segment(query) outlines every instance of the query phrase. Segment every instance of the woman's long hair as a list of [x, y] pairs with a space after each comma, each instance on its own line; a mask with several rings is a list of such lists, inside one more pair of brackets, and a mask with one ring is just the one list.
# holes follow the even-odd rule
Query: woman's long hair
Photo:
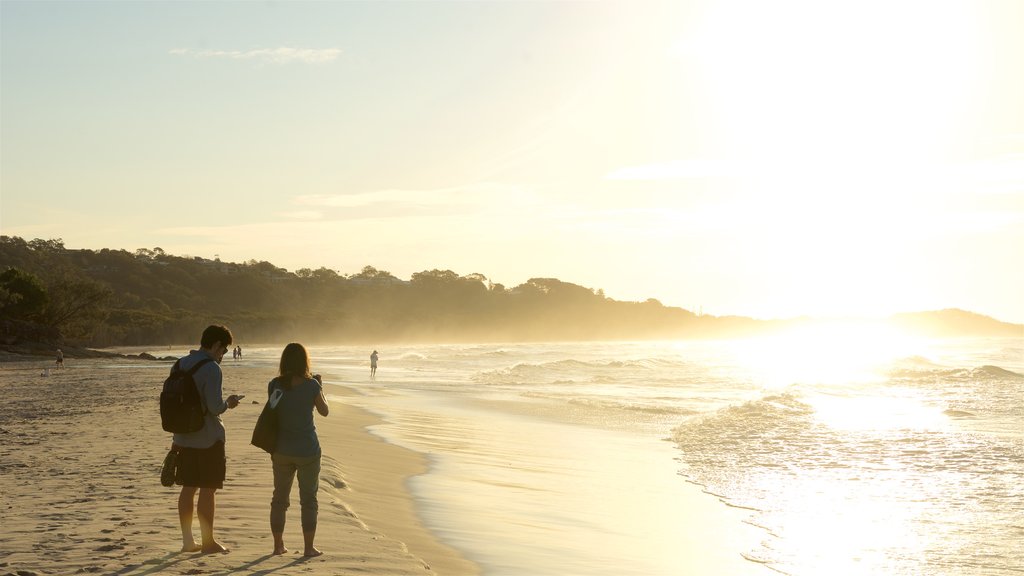
[[304, 346], [298, 343], [290, 343], [284, 349], [281, 356], [279, 368], [279, 374], [287, 386], [291, 386], [291, 378], [295, 376], [307, 379], [311, 377], [309, 356], [307, 351]]

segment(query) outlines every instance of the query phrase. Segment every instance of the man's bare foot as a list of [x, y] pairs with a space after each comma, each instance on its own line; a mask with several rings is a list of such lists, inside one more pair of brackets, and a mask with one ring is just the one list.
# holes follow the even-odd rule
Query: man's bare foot
[[274, 548], [273, 555], [281, 555], [286, 553], [289, 551], [286, 547], [282, 546]]
[[303, 555], [306, 557], [314, 557], [319, 556], [323, 554], [323, 552], [315, 548], [306, 549]]
[[196, 552], [201, 550], [202, 548], [200, 544], [194, 541], [190, 543], [183, 543], [181, 551], [184, 552]]
[[229, 552], [229, 549], [225, 547], [218, 542], [215, 541], [209, 544], [204, 544], [200, 550], [205, 554], [214, 553], [224, 553]]

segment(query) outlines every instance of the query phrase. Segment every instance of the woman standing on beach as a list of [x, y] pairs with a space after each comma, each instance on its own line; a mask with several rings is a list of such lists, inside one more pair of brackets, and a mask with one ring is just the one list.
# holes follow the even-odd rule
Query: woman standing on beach
[[277, 396], [276, 410], [279, 426], [276, 448], [272, 455], [274, 487], [270, 516], [270, 523], [274, 541], [274, 554], [283, 554], [288, 551], [283, 542], [283, 533], [291, 488], [297, 474], [298, 480], [305, 556], [318, 556], [323, 553], [313, 546], [317, 523], [318, 507], [317, 494], [321, 464], [321, 451], [312, 414], [314, 408], [323, 416], [328, 416], [329, 408], [323, 390], [320, 375], [311, 376], [308, 352], [300, 343], [290, 343], [285, 348], [280, 359], [279, 376], [268, 384], [269, 403]]

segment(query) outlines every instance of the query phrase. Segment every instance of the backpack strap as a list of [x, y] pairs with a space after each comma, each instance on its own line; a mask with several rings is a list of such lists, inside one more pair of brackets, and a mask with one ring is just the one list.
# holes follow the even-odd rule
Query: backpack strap
[[[211, 358], [204, 358], [199, 361], [191, 368], [187, 372], [190, 376], [194, 375], [196, 371], [204, 365], [214, 360]], [[172, 375], [175, 372], [180, 371], [180, 359], [173, 364], [171, 371]]]
[[[204, 358], [197, 362], [193, 367], [188, 370], [188, 373], [190, 376], [195, 374], [196, 371], [203, 366], [214, 360], [211, 358]], [[177, 362], [176, 365], [177, 367]]]

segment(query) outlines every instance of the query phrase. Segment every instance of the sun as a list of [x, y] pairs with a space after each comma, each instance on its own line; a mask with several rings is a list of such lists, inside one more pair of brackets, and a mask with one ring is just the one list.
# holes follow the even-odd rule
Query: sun
[[820, 2], [801, 0], [765, 3], [727, 0], [708, 4], [698, 25], [679, 47], [687, 65], [697, 69], [711, 155], [731, 167], [732, 190], [707, 212], [722, 232], [721, 251], [729, 258], [759, 269], [766, 282], [757, 289], [777, 304], [763, 316], [836, 313], [862, 315], [887, 313], [919, 302], [920, 286], [911, 281], [915, 265], [930, 265], [936, 239], [949, 235], [942, 197], [952, 186], [943, 179], [943, 167], [958, 147], [974, 101], [979, 18], [970, 2]]
[[821, 2], [792, 0], [768, 3], [725, 1], [710, 5], [694, 41], [689, 45], [702, 73], [708, 107], [714, 114], [716, 139], [723, 152], [757, 162], [766, 173], [778, 173], [797, 168], [805, 176], [828, 177], [837, 166], [858, 166], [900, 172], [908, 163], [926, 161], [942, 155], [953, 138], [970, 102], [970, 87], [976, 74], [972, 56], [977, 51], [977, 16], [969, 2]]

